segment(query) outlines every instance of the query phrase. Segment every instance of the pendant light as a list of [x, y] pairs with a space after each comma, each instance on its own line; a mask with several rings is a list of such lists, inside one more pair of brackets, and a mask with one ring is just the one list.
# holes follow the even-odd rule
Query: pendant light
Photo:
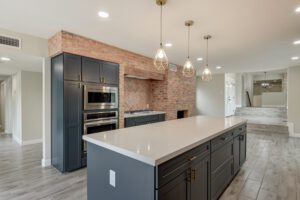
[[187, 52], [188, 54], [187, 59], [184, 64], [182, 72], [183, 74], [183, 76], [188, 77], [193, 77], [195, 74], [195, 69], [191, 61], [190, 60], [190, 28], [194, 23], [194, 21], [190, 20], [189, 20], [185, 22], [185, 26], [189, 27], [188, 28], [188, 52]]
[[161, 7], [160, 18], [160, 47], [157, 51], [154, 58], [154, 66], [155, 66], [157, 70], [162, 71], [168, 68], [168, 59], [166, 55], [165, 51], [163, 47], [162, 40], [162, 19], [163, 5], [165, 5], [167, 1], [168, 0], [156, 0], [156, 4], [160, 6]]
[[265, 76], [265, 80], [261, 83], [261, 87], [267, 89], [269, 89], [273, 86], [268, 82], [267, 77], [267, 72], [264, 72]]
[[212, 74], [209, 68], [208, 63], [208, 40], [212, 38], [210, 35], [207, 35], [203, 37], [205, 38], [203, 39], [207, 40], [207, 44], [206, 59], [206, 64], [204, 69], [202, 73], [202, 80], [205, 81], [211, 81], [212, 79]]

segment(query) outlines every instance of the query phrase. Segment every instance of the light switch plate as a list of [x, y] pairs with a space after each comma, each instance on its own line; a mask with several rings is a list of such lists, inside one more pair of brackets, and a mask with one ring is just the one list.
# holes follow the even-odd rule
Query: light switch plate
[[111, 186], [116, 187], [116, 175], [115, 171], [111, 170], [109, 170], [109, 182]]

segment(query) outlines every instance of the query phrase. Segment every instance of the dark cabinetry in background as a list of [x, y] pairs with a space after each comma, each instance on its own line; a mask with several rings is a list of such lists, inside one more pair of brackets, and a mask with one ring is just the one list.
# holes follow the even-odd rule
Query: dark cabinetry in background
[[125, 127], [129, 127], [142, 125], [154, 123], [165, 121], [165, 114], [157, 114], [153, 115], [141, 116], [125, 118]]
[[[52, 149], [52, 165], [62, 172], [72, 171], [80, 168], [85, 165], [85, 159], [82, 155], [83, 115], [83, 84], [88, 83], [95, 83], [104, 84], [100, 77], [106, 77], [107, 84], [118, 84], [119, 73], [118, 64], [103, 65], [104, 61], [79, 56], [71, 54], [64, 53], [52, 58], [51, 62], [52, 90], [51, 100], [52, 104], [51, 112], [52, 124]], [[110, 67], [112, 68], [103, 70], [102, 67]]]
[[100, 83], [114, 85], [118, 85], [119, 81], [119, 65], [117, 64], [104, 61], [102, 61], [90, 58], [82, 57], [82, 81], [92, 83]]
[[68, 54], [62, 54], [52, 58], [52, 114], [51, 112], [52, 120], [52, 165], [62, 172], [75, 170], [81, 167], [81, 148], [82, 126], [82, 92], [80, 80], [81, 72], [81, 58], [82, 57]]

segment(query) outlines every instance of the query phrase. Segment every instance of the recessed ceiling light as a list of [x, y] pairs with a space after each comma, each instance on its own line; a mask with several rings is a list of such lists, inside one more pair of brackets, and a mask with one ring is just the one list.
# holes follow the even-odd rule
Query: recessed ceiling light
[[108, 13], [104, 11], [100, 11], [99, 10], [98, 15], [103, 18], [108, 18], [109, 17], [109, 13]]
[[296, 8], [295, 11], [295, 12], [300, 13], [300, 6]]
[[290, 59], [292, 60], [298, 60], [300, 58], [297, 56], [295, 56]]
[[216, 66], [216, 70], [217, 68], [218, 70], [222, 68], [222, 66]]
[[1, 61], [10, 61], [11, 59], [7, 57], [1, 57], [1, 59], [0, 57]]
[[174, 45], [171, 43], [166, 43], [165, 46], [168, 47], [172, 47]]
[[198, 59], [197, 57], [197, 61], [203, 61], [203, 58], [199, 57]]
[[295, 45], [299, 45], [300, 44], [300, 40], [297, 40], [296, 42], [295, 40], [293, 44]]

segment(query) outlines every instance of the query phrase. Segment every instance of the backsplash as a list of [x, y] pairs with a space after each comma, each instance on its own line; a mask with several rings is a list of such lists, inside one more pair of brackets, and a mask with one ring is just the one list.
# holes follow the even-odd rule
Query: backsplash
[[151, 103], [151, 81], [149, 80], [144, 80], [129, 78], [125, 78], [124, 81], [124, 108], [125, 112], [128, 111], [141, 110], [148, 109], [146, 104], [150, 105]]

